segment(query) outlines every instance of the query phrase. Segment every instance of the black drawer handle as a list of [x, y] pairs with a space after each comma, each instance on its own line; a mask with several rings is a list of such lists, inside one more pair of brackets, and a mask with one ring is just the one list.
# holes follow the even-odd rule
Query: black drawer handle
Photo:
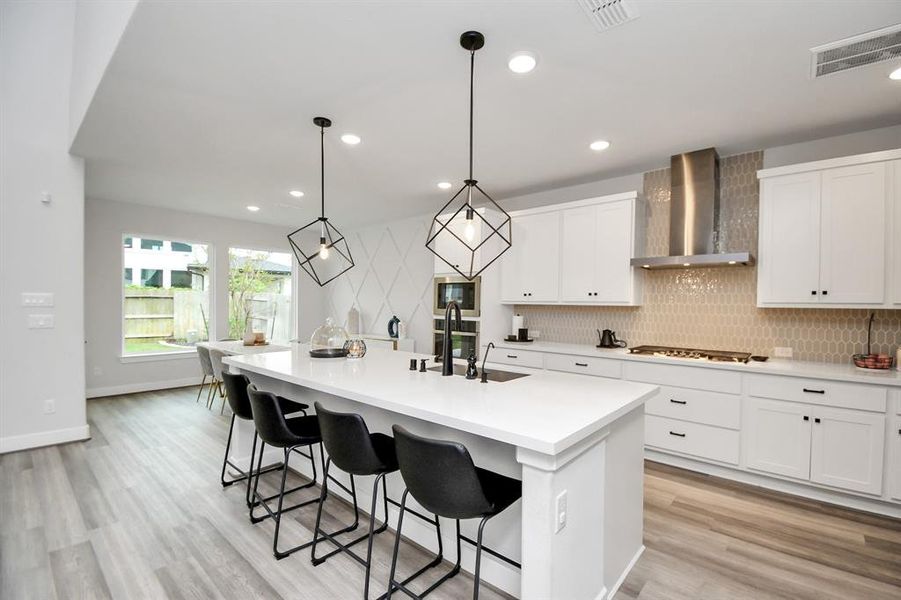
[[821, 419], [820, 418], [816, 418], [814, 419], [815, 423], [820, 423], [821, 421]]
[[670, 401], [672, 403], [682, 405], [686, 405], [687, 403], [687, 401], [682, 400], [678, 400], [671, 398]]
[[803, 420], [805, 421], [809, 421], [809, 416], [803, 416]]
[[686, 437], [686, 434], [682, 433], [672, 432], [674, 431], [669, 431], [669, 433], [670, 435], [683, 438]]
[[589, 365], [586, 363], [581, 363], [577, 362], [576, 361], [575, 366], [583, 367], [587, 367]]
[[824, 290], [820, 293], [825, 296], [826, 295], [828, 295], [828, 291], [826, 290]]
[[512, 355], [508, 354], [507, 357], [508, 358], [512, 359], [516, 359], [519, 357], [516, 355]]
[[825, 390], [817, 390], [813, 389], [803, 388], [803, 392], [808, 393], [821, 394], [825, 394]]

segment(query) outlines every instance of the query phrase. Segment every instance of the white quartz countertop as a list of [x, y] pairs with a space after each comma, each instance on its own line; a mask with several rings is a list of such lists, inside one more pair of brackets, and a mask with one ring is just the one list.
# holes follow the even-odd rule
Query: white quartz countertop
[[736, 363], [662, 357], [631, 354], [624, 348], [598, 348], [592, 345], [545, 342], [519, 343], [511, 342], [494, 342], [496, 347], [500, 348], [602, 358], [674, 365], [693, 366], [752, 373], [824, 379], [901, 387], [901, 372], [894, 369], [887, 372], [875, 372], [859, 369], [849, 362], [845, 364], [831, 363], [822, 363], [771, 358], [765, 362]]
[[[529, 376], [509, 381], [482, 383], [459, 376], [444, 377], [436, 370], [423, 373], [409, 370], [409, 360], [423, 355], [376, 348], [370, 349], [363, 359], [313, 359], [308, 356], [309, 346], [293, 345], [290, 351], [228, 357], [223, 361], [240, 369], [346, 398], [375, 407], [435, 423], [545, 454], [556, 455], [643, 404], [658, 388], [652, 385], [502, 365], [489, 365], [489, 369], [529, 373]], [[439, 365], [430, 361], [428, 367]]]

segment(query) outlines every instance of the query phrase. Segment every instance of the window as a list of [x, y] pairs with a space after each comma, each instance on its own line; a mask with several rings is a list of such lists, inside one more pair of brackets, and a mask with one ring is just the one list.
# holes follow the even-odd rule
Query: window
[[192, 274], [186, 270], [173, 270], [171, 273], [171, 287], [176, 288], [192, 288]]
[[176, 241], [144, 239], [137, 236], [123, 236], [124, 283], [123, 288], [123, 355], [152, 354], [193, 351], [194, 343], [208, 339], [209, 298], [205, 278], [209, 276], [208, 249], [207, 245]]
[[292, 255], [287, 253], [229, 248], [229, 337], [242, 338], [248, 322], [254, 331], [264, 333], [268, 340], [285, 341], [294, 338], [292, 312]]

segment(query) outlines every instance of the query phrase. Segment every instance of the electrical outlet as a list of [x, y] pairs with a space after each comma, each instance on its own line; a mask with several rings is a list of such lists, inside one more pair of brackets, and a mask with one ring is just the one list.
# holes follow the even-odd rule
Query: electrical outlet
[[538, 330], [532, 330], [531, 329], [530, 334], [533, 339], [537, 339], [540, 338], [541, 332]]
[[556, 498], [556, 510], [555, 529], [555, 533], [558, 533], [565, 527], [567, 518], [567, 491], [563, 490]]
[[93, 368], [93, 375], [96, 376], [102, 376], [103, 372], [101, 367], [96, 366], [94, 367]]
[[46, 399], [44, 402], [44, 414], [48, 415], [56, 413], [55, 403], [55, 399]]
[[791, 347], [774, 347], [774, 356], [780, 358], [792, 358], [793, 354], [793, 351]]
[[27, 316], [27, 327], [31, 329], [54, 328], [54, 314], [31, 314]]

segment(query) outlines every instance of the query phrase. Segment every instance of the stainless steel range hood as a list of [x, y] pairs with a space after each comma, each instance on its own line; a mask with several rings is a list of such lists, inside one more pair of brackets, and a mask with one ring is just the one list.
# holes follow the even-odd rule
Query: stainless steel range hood
[[718, 156], [714, 148], [671, 156], [671, 186], [669, 256], [632, 258], [631, 265], [649, 269], [726, 266], [746, 266], [755, 264], [754, 257], [748, 252], [738, 252], [724, 253], [720, 251], [720, 205]]

